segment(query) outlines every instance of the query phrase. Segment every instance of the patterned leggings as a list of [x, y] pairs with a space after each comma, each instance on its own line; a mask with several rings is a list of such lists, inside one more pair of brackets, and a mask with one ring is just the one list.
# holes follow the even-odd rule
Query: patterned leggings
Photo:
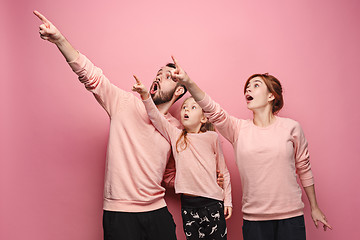
[[227, 232], [226, 223], [224, 215], [224, 206], [222, 201], [201, 197], [195, 197], [184, 195], [181, 196], [181, 201], [183, 225], [184, 232], [187, 240], [201, 239], [204, 240], [218, 240], [227, 239]]

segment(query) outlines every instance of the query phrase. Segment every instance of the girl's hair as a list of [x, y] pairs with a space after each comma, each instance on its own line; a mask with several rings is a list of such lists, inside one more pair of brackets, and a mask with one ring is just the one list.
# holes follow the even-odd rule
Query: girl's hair
[[[179, 152], [179, 147], [181, 152], [182, 151], [186, 149], [188, 145], [187, 132], [187, 130], [185, 129], [183, 129], [181, 134], [178, 139], [176, 143], [176, 151]], [[206, 122], [201, 125], [200, 132], [213, 131], [215, 131], [215, 128], [213, 124], [207, 119], [207, 122]], [[185, 99], [183, 103], [184, 104], [187, 99], [192, 98], [193, 97], [188, 97], [190, 98]]]
[[284, 104], [284, 102], [282, 92], [282, 87], [280, 81], [275, 77], [266, 73], [264, 74], [254, 74], [248, 78], [248, 79], [245, 84], [244, 89], [244, 95], [246, 92], [246, 90], [250, 80], [256, 77], [260, 77], [265, 83], [270, 93], [271, 92], [275, 98], [272, 102], [272, 112], [273, 114], [277, 114], [282, 108]]

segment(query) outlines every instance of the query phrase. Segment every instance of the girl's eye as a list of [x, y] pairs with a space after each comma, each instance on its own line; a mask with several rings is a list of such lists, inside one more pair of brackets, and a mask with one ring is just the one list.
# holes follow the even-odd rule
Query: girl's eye
[[194, 107], [193, 105], [192, 109], [196, 109], [195, 105]]
[[259, 87], [259, 84], [255, 84], [254, 87]]
[[170, 79], [172, 77], [169, 75], [168, 74], [167, 79]]

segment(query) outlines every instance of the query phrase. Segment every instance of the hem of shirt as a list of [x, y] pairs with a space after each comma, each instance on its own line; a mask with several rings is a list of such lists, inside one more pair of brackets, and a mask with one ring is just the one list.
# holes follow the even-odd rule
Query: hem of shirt
[[161, 199], [152, 202], [146, 201], [147, 202], [141, 201], [119, 200], [113, 199], [104, 199], [103, 208], [103, 209], [108, 211], [127, 212], [146, 212], [156, 210], [167, 206], [165, 201], [162, 197]]
[[187, 194], [195, 196], [203, 197], [212, 199], [220, 201], [223, 201], [224, 202], [224, 206], [231, 207], [233, 207], [232, 204], [233, 203], [225, 202], [223, 197], [208, 195], [210, 194], [204, 194], [197, 192], [187, 191], [179, 190], [174, 192], [177, 194]]
[[301, 210], [296, 210], [291, 212], [283, 213], [265, 214], [249, 214], [243, 213], [243, 218], [244, 220], [253, 221], [258, 221], [277, 220], [286, 219], [299, 216], [304, 215], [302, 208]]

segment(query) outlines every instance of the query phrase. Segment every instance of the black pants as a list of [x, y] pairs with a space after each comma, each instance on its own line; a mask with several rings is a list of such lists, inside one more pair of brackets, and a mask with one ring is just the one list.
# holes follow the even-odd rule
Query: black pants
[[306, 238], [305, 225], [304, 220], [304, 216], [300, 216], [291, 218], [279, 220], [259, 221], [253, 221], [243, 220], [243, 239], [246, 240], [305, 240]]
[[104, 210], [103, 217], [104, 240], [176, 240], [175, 224], [171, 214], [166, 207], [153, 211], [145, 212], [134, 213], [128, 212], [120, 212], [108, 211]]
[[226, 223], [224, 215], [224, 207], [223, 202], [217, 200], [201, 197], [193, 197], [182, 195], [181, 198], [181, 203], [183, 223], [183, 227], [186, 237], [186, 239], [191, 240], [199, 239], [214, 240], [218, 240], [227, 239], [227, 232]]

